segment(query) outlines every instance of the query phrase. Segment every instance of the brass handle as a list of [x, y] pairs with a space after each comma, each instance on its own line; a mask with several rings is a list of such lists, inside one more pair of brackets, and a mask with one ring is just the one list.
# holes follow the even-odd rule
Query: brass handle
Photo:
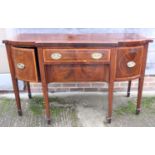
[[23, 63], [18, 63], [17, 66], [17, 68], [22, 70], [23, 68], [24, 70], [25, 66]]
[[137, 64], [133, 61], [129, 61], [127, 64], [127, 66], [130, 68], [132, 68]]
[[98, 52], [95, 52], [91, 54], [91, 56], [92, 58], [97, 60], [102, 58], [103, 56], [103, 54]]
[[53, 53], [51, 54], [51, 58], [55, 60], [58, 60], [62, 58], [62, 54], [57, 52], [58, 53]]

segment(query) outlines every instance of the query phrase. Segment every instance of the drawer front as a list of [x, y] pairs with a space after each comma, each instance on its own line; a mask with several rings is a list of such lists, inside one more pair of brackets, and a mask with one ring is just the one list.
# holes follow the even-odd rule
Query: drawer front
[[17, 78], [21, 80], [28, 81], [37, 82], [38, 80], [37, 68], [36, 63], [35, 53], [34, 49], [20, 48], [18, 48], [12, 47], [12, 55], [14, 63], [15, 70], [16, 76]]
[[57, 65], [46, 65], [46, 78], [47, 82], [82, 82], [95, 81], [99, 81], [103, 82], [105, 78], [105, 65], [99, 64], [69, 64], [59, 65], [55, 64]]
[[140, 75], [141, 71], [142, 64], [143, 58], [143, 54], [144, 48], [143, 46], [140, 46], [136, 47], [127, 47], [119, 48], [117, 51], [117, 60], [116, 77], [117, 79], [126, 78], [128, 78]]
[[44, 49], [43, 52], [44, 62], [47, 63], [79, 63], [77, 62], [82, 63], [109, 63], [110, 59], [110, 49]]

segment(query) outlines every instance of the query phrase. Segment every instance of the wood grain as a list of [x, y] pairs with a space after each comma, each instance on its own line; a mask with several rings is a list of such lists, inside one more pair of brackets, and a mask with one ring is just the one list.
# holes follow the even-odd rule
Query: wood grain
[[[142, 66], [143, 56], [143, 52], [144, 48], [143, 46], [140, 46], [136, 47], [128, 47], [118, 48], [117, 51], [117, 66], [116, 71], [117, 69], [116, 78], [117, 80], [121, 80], [135, 76], [136, 76], [140, 75]], [[134, 62], [135, 64], [135, 66], [130, 68], [130, 67], [127, 66], [128, 61], [129, 62]]]
[[[20, 80], [36, 82], [38, 81], [38, 76], [36, 60], [35, 56], [34, 49], [27, 48], [29, 49], [23, 48], [17, 48], [13, 47], [11, 48], [12, 54], [14, 65], [16, 78], [20, 79]], [[20, 63], [23, 64], [25, 67], [23, 69], [19, 69], [17, 65]]]
[[64, 65], [48, 65], [44, 68], [46, 68], [46, 78], [48, 83], [53, 82], [81, 82], [98, 81], [102, 82], [105, 81], [105, 75], [106, 75], [104, 71], [105, 66], [103, 65], [97, 65], [99, 64], [93, 65], [81, 65], [68, 64]]
[[[43, 49], [44, 58], [44, 62], [47, 63], [65, 63], [96, 63], [109, 63], [110, 61], [110, 49], [77, 49], [79, 50], [75, 49]], [[52, 54], [54, 54], [55, 53], [59, 53], [61, 56], [61, 58], [57, 60], [51, 58]], [[95, 59], [91, 56], [95, 53], [98, 53], [102, 55], [103, 56], [99, 59]]]

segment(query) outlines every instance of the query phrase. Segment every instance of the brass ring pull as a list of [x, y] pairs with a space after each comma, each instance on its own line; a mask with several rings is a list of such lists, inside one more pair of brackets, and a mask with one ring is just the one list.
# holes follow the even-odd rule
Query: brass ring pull
[[52, 59], [57, 60], [61, 59], [62, 58], [62, 54], [60, 53], [52, 53], [51, 56]]
[[136, 63], [133, 61], [129, 61], [127, 64], [128, 67], [131, 68], [135, 67]]
[[22, 70], [23, 68], [24, 70], [25, 66], [23, 63], [18, 63], [17, 66], [17, 68]]
[[102, 58], [103, 54], [98, 52], [95, 52], [91, 54], [91, 56], [92, 58], [97, 60]]

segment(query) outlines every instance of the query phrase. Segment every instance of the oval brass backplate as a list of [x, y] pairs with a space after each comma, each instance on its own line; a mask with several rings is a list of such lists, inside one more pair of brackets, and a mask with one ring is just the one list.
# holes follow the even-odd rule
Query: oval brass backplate
[[127, 64], [127, 66], [130, 68], [132, 68], [137, 64], [133, 61], [129, 61]]
[[61, 59], [62, 56], [61, 53], [52, 53], [51, 56], [52, 59], [57, 60]]
[[23, 68], [24, 70], [25, 66], [23, 63], [18, 63], [17, 66], [17, 68], [22, 70]]
[[97, 60], [102, 58], [103, 54], [98, 52], [95, 52], [91, 54], [91, 56], [92, 58]]

